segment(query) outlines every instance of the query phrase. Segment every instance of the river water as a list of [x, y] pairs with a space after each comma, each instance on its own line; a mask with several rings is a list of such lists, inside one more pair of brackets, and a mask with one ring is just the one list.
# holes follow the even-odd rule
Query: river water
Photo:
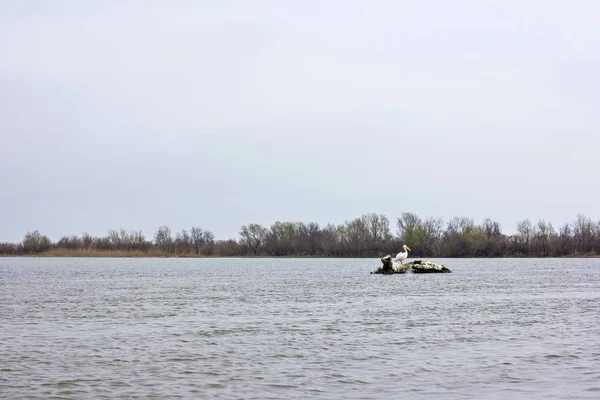
[[369, 275], [381, 263], [376, 259], [88, 259], [0, 258], [0, 399], [39, 398], [160, 398], [326, 399], [453, 398], [600, 398], [600, 259], [437, 259], [454, 271], [450, 274]]

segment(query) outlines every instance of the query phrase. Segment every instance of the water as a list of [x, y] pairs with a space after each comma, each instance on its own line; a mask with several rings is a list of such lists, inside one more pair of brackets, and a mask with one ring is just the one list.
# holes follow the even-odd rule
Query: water
[[249, 399], [314, 398], [377, 399], [400, 398], [600, 398], [600, 259], [503, 259], [439, 260], [455, 271], [451, 274], [369, 275], [380, 264], [378, 260], [356, 259], [52, 259], [0, 258], [0, 398], [242, 398]]

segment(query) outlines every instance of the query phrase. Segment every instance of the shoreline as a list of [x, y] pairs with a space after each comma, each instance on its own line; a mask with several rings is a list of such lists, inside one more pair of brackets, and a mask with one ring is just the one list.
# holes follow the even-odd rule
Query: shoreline
[[[275, 256], [267, 255], [254, 255], [232, 256], [206, 255], [184, 254], [174, 255], [170, 254], [154, 253], [143, 254], [142, 252], [113, 252], [107, 251], [105, 252], [51, 252], [36, 254], [21, 254], [15, 255], [5, 254], [1, 254], [0, 258], [95, 258], [174, 258], [201, 259], [237, 258], [240, 259], [254, 259], [258, 258], [271, 259], [379, 259], [379, 256], [352, 257], [340, 256], [308, 255]], [[565, 256], [513, 256], [491, 257], [410, 257], [411, 260], [422, 259], [523, 259], [589, 259], [600, 258], [600, 255], [569, 255]]]

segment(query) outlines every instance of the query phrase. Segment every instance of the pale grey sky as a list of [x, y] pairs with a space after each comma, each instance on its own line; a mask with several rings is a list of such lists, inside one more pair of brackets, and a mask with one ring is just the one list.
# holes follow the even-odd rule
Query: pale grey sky
[[436, 217], [469, 216], [479, 222], [488, 216], [500, 222], [505, 232], [513, 232], [518, 220], [544, 218], [558, 226], [581, 213], [599, 220], [600, 88], [600, 2], [594, 1], [262, 1], [119, 1], [86, 2], [74, 1], [0, 1], [0, 241], [19, 241], [27, 230], [38, 229], [53, 238], [85, 231], [101, 236], [111, 229], [142, 229], [149, 238], [160, 224], [175, 230], [197, 226], [213, 230], [218, 238], [236, 237], [240, 225], [253, 222], [269, 225], [276, 220], [337, 223], [371, 212], [385, 213], [392, 221], [405, 210]]

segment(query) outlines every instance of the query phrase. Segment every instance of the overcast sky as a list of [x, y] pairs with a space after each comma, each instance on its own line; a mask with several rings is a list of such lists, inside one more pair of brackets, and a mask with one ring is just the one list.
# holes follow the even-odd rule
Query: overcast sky
[[517, 220], [543, 218], [558, 226], [582, 213], [596, 220], [600, 219], [600, 2], [596, 1], [283, 1], [0, 1], [0, 241], [19, 241], [27, 230], [38, 229], [54, 239], [67, 234], [104, 235], [110, 228], [142, 229], [149, 238], [160, 224], [175, 231], [197, 225], [213, 231], [219, 239], [236, 238], [240, 225], [254, 222], [269, 225], [277, 220], [339, 223], [370, 212], [384, 213], [393, 221], [405, 210], [422, 216], [492, 218], [500, 222], [505, 232], [514, 232]]

